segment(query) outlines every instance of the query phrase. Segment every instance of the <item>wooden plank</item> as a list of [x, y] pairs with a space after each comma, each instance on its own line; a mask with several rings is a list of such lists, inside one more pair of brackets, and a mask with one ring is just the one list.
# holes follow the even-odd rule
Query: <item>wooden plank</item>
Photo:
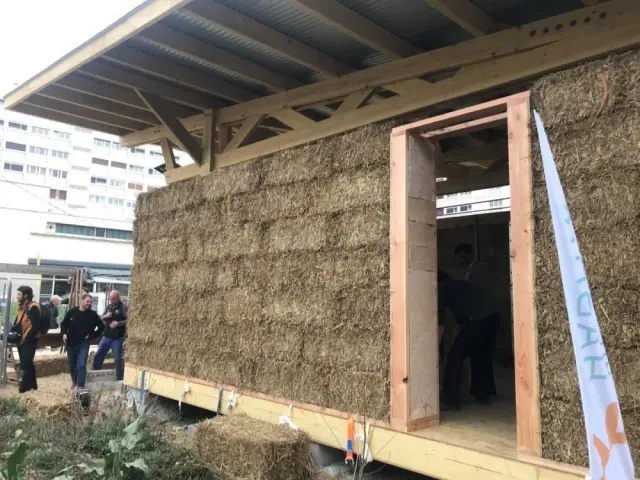
[[486, 35], [502, 29], [508, 28], [508, 26], [499, 22], [492, 18], [477, 6], [470, 0], [425, 0], [427, 4], [452, 21], [476, 37]]
[[530, 134], [530, 109], [529, 98], [525, 97], [511, 102], [508, 107], [509, 153], [509, 173], [511, 189], [511, 234], [512, 250], [511, 254], [513, 295], [514, 342], [516, 386], [517, 441], [519, 450], [535, 455], [541, 456], [541, 445], [537, 335], [536, 311], [535, 307], [533, 191]]
[[287, 58], [318, 72], [331, 76], [338, 76], [353, 70], [350, 66], [330, 56], [269, 27], [218, 3], [212, 2], [195, 2], [181, 9], [206, 24], [231, 33], [252, 43], [260, 45], [265, 49]]
[[66, 88], [53, 84], [39, 91], [37, 95], [62, 101], [82, 107], [92, 109], [112, 115], [114, 115], [129, 119], [154, 125], [158, 123], [156, 118], [150, 111], [121, 104], [116, 104], [110, 100]]
[[203, 132], [202, 147], [202, 164], [207, 164], [209, 167], [209, 171], [213, 170], [215, 166], [216, 146], [216, 130], [215, 111], [211, 110], [205, 113], [205, 123]]
[[374, 89], [366, 89], [359, 92], [353, 93], [345, 98], [338, 108], [334, 114], [339, 114], [354, 110], [360, 107], [360, 105], [367, 101], [373, 93]]
[[199, 93], [178, 87], [135, 72], [124, 70], [106, 61], [95, 61], [85, 66], [79, 71], [85, 74], [97, 78], [119, 85], [143, 91], [161, 97], [165, 97], [178, 103], [202, 110], [210, 108], [217, 108], [222, 106], [220, 101], [212, 97]]
[[235, 150], [239, 148], [242, 143], [257, 127], [259, 123], [263, 120], [264, 116], [262, 115], [256, 115], [245, 120], [241, 127], [237, 130], [220, 155], [222, 155], [226, 152], [230, 152]]
[[172, 11], [187, 3], [190, 0], [152, 0], [145, 2], [111, 25], [61, 58], [53, 64], [5, 96], [5, 108], [10, 109], [25, 98], [50, 84], [55, 82], [69, 73], [96, 58], [110, 49], [138, 33], [167, 15]]
[[404, 80], [400, 82], [393, 83], [384, 85], [384, 89], [390, 91], [399, 95], [414, 94], [419, 93], [421, 90], [430, 83], [420, 78], [414, 78], [412, 79]]
[[175, 144], [190, 155], [193, 160], [196, 164], [201, 165], [203, 156], [202, 149], [196, 140], [172, 113], [167, 107], [161, 99], [147, 93], [137, 90], [138, 94], [157, 117], [160, 122], [169, 130], [170, 134], [168, 138]]
[[299, 129], [311, 128], [317, 123], [305, 115], [304, 115], [291, 109], [283, 109], [275, 112], [271, 114], [271, 116], [294, 130]]
[[481, 130], [506, 124], [507, 116], [506, 112], [494, 115], [446, 127], [427, 132], [420, 134], [423, 138], [432, 140], [454, 136], [464, 135]]
[[148, 110], [146, 106], [136, 94], [129, 88], [116, 85], [74, 73], [57, 81], [55, 85], [94, 96], [100, 98], [118, 103], [126, 106], [130, 106], [146, 110]]
[[[395, 83], [432, 73], [462, 67], [470, 67], [449, 79], [423, 89], [424, 94], [415, 99], [417, 109], [461, 96], [456, 93], [450, 96], [441, 86], [461, 83], [460, 76], [464, 77], [464, 82], [469, 82], [467, 92], [472, 93], [520, 79], [602, 54], [637, 43], [637, 26], [640, 21], [640, 5], [633, 0], [614, 0], [597, 7], [579, 10], [439, 49], [374, 67], [361, 71], [222, 109], [219, 113], [221, 123], [231, 123], [255, 114], [268, 114], [275, 110], [286, 107], [293, 108], [335, 98], [339, 98], [364, 89]], [[153, 128], [121, 138], [121, 144], [129, 146], [157, 141], [164, 135]], [[197, 115], [187, 119], [190, 123], [202, 125], [202, 117]], [[412, 110], [408, 107], [399, 112], [391, 111], [387, 118]], [[481, 80], [478, 88], [471, 88], [477, 78]], [[627, 36], [618, 34], [624, 30], [632, 34]], [[482, 69], [493, 72], [482, 76]], [[493, 65], [494, 61], [500, 62], [500, 69]], [[589, 39], [588, 44], [583, 44], [582, 39]], [[508, 72], [501, 69], [507, 63]], [[496, 73], [503, 78], [493, 78]], [[558, 24], [564, 28], [555, 29]], [[585, 22], [587, 16], [591, 21]]]
[[[435, 440], [422, 436], [399, 432], [373, 422], [369, 436], [369, 446], [373, 459], [422, 474], [446, 480], [457, 480], [464, 478], [479, 480], [584, 480], [587, 470], [550, 461], [519, 459], [500, 448], [491, 453], [478, 451], [454, 444], [449, 440]], [[289, 417], [298, 429], [308, 434], [313, 441], [339, 449], [346, 450], [346, 428], [349, 415], [327, 409], [294, 403], [248, 392], [240, 392], [236, 389], [152, 369], [146, 368], [144, 391], [212, 411], [216, 411], [218, 403], [223, 404], [223, 413], [229, 415], [245, 414], [255, 419], [278, 425], [281, 416]], [[140, 390], [141, 366], [126, 364], [124, 385]], [[356, 426], [358, 435], [363, 434], [363, 425], [357, 420]], [[358, 440], [353, 450], [357, 453], [362, 451], [362, 444]], [[233, 396], [236, 406], [228, 410], [229, 400]], [[189, 385], [189, 391], [183, 394], [185, 384]], [[222, 386], [222, 397], [219, 403], [219, 390]]]
[[257, 97], [258, 95], [242, 88], [233, 83], [218, 77], [214, 77], [166, 60], [127, 46], [120, 46], [105, 54], [104, 58], [111, 61], [169, 81], [183, 87], [191, 88], [235, 102], [243, 102]]
[[168, 172], [176, 168], [175, 156], [174, 155], [173, 148], [170, 142], [167, 138], [160, 139], [160, 144], [162, 151], [165, 164], [165, 172]]
[[208, 172], [208, 167], [203, 167], [197, 163], [193, 163], [183, 166], [181, 166], [170, 171], [165, 171], [165, 179], [167, 183], [173, 183], [179, 181], [185, 180], [204, 173], [204, 169]]
[[207, 63], [212, 66], [222, 68], [265, 86], [276, 92], [279, 92], [302, 85], [298, 81], [262, 66], [256, 63], [228, 52], [209, 43], [204, 42], [160, 24], [156, 24], [143, 32], [141, 37], [152, 42], [188, 56], [193, 59]]
[[392, 34], [375, 23], [356, 13], [334, 0], [286, 0], [286, 1], [346, 35], [377, 51], [383, 53], [392, 59], [407, 57], [420, 53], [419, 49]]

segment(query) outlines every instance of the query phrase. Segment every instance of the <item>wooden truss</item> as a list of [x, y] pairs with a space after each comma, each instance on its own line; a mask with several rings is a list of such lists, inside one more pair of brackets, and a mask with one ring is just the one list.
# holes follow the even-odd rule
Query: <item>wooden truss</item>
[[[123, 136], [120, 141], [123, 146], [157, 143], [164, 137], [196, 157], [193, 164], [167, 170], [166, 180], [173, 182], [340, 133], [371, 123], [403, 115], [467, 96], [524, 80], [564, 66], [640, 44], [640, 3], [634, 0], [614, 0], [608, 2], [519, 27], [504, 30], [459, 44], [397, 60], [368, 69], [348, 74], [178, 120], [171, 121], [166, 115], [158, 116], [162, 124]], [[185, 132], [203, 136], [203, 151], [185, 144]], [[310, 108], [323, 106], [330, 116], [323, 118]], [[298, 2], [321, 10], [321, 2]], [[457, 2], [434, 2], [451, 6]], [[212, 141], [205, 138], [209, 135], [215, 135]], [[499, 175], [493, 175], [500, 184]]]

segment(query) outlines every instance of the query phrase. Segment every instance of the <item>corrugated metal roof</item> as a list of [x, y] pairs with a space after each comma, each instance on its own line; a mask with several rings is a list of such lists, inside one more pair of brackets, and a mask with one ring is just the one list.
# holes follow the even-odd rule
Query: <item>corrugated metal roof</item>
[[467, 32], [432, 8], [423, 0], [337, 0], [355, 12], [379, 25], [388, 31], [410, 43], [425, 50], [429, 50], [460, 42], [472, 38]]
[[495, 19], [512, 26], [518, 26], [585, 7], [581, 0], [477, 0], [473, 2], [482, 10]]
[[298, 9], [286, 2], [275, 2], [271, 0], [217, 0], [222, 4], [258, 21], [272, 28], [333, 57], [342, 60], [356, 68], [365, 68], [371, 59], [379, 59], [378, 63], [389, 60], [388, 58], [342, 33], [319, 21], [312, 16]]

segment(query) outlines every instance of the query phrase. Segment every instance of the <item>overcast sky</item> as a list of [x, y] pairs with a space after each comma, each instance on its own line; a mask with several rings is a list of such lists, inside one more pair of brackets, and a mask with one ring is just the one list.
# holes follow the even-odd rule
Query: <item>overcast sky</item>
[[110, 24], [142, 2], [142, 0], [0, 0], [0, 98], [4, 95], [39, 72]]

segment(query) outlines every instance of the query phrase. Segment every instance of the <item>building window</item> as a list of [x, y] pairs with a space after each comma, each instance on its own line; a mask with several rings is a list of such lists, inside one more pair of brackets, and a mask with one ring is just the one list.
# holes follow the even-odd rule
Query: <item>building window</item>
[[21, 131], [25, 131], [25, 133], [28, 129], [28, 126], [25, 124], [9, 121], [8, 124], [8, 128]]
[[94, 130], [81, 127], [76, 126], [74, 129], [79, 132], [86, 133], [90, 134], [94, 132], [92, 131]]
[[53, 132], [53, 136], [60, 139], [65, 140], [70, 140], [71, 134], [67, 132], [65, 132], [54, 130]]
[[116, 141], [112, 142], [112, 148], [118, 150], [120, 150], [124, 148], [120, 146], [119, 142], [114, 142]]
[[84, 205], [82, 205], [68, 204], [67, 207], [73, 209], [86, 209], [86, 206]]
[[102, 196], [90, 195], [89, 198], [89, 202], [99, 204], [104, 204], [106, 200], [106, 197]]
[[91, 183], [93, 184], [102, 185], [106, 185], [107, 181], [107, 179], [106, 178], [98, 177], [91, 177]]
[[161, 152], [159, 152], [151, 150], [149, 153], [151, 156], [157, 156], [162, 157], [163, 155], [163, 153]]
[[122, 162], [112, 161], [111, 162], [111, 166], [115, 168], [124, 169], [126, 169], [126, 164]]
[[50, 169], [50, 175], [54, 178], [66, 179], [67, 177], [67, 171], [63, 170], [55, 169]]
[[122, 199], [110, 197], [108, 199], [108, 204], [112, 206], [122, 207], [124, 204], [124, 200]]
[[130, 164], [129, 167], [129, 171], [136, 173], [143, 173], [144, 171], [144, 167]]
[[40, 155], [46, 155], [48, 154], [48, 150], [47, 148], [32, 146], [30, 146], [30, 153]]
[[72, 189], [85, 191], [88, 190], [88, 187], [79, 185], [69, 185], [69, 188]]
[[64, 190], [50, 189], [50, 199], [65, 200], [66, 200], [67, 196], [67, 192]]
[[108, 238], [126, 240], [132, 240], [132, 232], [130, 231], [114, 229], [90, 227], [81, 225], [59, 224], [55, 224], [55, 232], [59, 234], [76, 235], [86, 236], [100, 238]]
[[79, 151], [81, 152], [90, 153], [92, 149], [83, 147], [78, 146], [74, 146], [71, 148], [75, 151]]
[[67, 152], [55, 150], [53, 150], [51, 151], [51, 155], [53, 158], [68, 159], [69, 157], [69, 153]]
[[16, 172], [24, 172], [24, 165], [11, 163], [5, 162], [4, 165], [4, 170]]
[[127, 204], [126, 204], [128, 208], [135, 208], [136, 204], [136, 202], [134, 201], [127, 201]]
[[9, 150], [12, 150], [22, 152], [26, 152], [26, 145], [8, 141], [6, 141], [5, 144], [5, 148]]
[[92, 158], [92, 164], [104, 166], [108, 166], [109, 164], [108, 160], [106, 160], [98, 158]]
[[98, 138], [94, 138], [94, 144], [100, 146], [108, 148], [111, 148], [111, 144], [112, 142], [108, 140]]
[[71, 168], [73, 170], [88, 172], [90, 169], [87, 167], [85, 167], [77, 165], [72, 165]]
[[125, 181], [124, 180], [114, 179], [110, 179], [110, 186], [112, 187], [123, 188], [125, 183]]
[[463, 205], [459, 207], [459, 211], [462, 212], [468, 212], [472, 210], [472, 205]]
[[32, 126], [32, 133], [35, 134], [45, 136], [49, 136], [50, 132], [50, 130], [45, 128], [34, 126]]
[[135, 147], [131, 147], [130, 150], [131, 153], [135, 154], [144, 155], [145, 153], [145, 149]]
[[494, 200], [490, 201], [490, 208], [499, 208], [503, 206], [503, 200]]
[[457, 213], [458, 211], [458, 207], [447, 207], [444, 212], [445, 214], [445, 215]]
[[45, 176], [46, 174], [46, 168], [42, 167], [29, 165], [27, 168], [27, 173], [34, 175], [38, 175]]
[[4, 126], [4, 120], [2, 119], [0, 119], [0, 126]]
[[127, 188], [133, 190], [142, 191], [143, 187], [143, 185], [141, 184], [132, 183], [128, 183]]

